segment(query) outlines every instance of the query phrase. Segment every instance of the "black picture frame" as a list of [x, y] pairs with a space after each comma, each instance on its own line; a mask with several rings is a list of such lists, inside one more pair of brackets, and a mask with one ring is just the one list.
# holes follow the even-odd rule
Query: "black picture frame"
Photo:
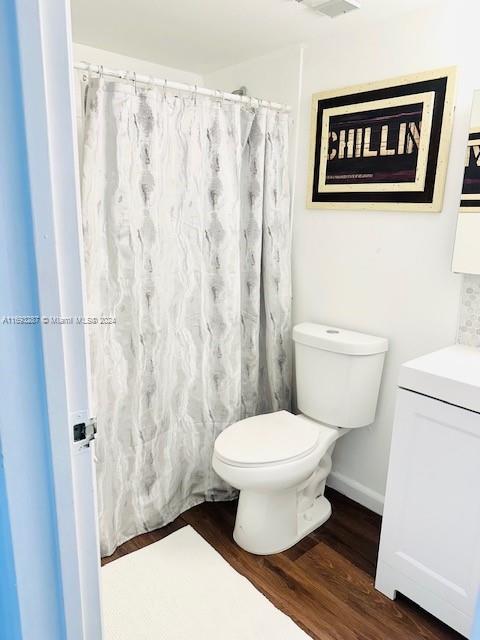
[[424, 211], [441, 211], [454, 112], [455, 67], [336, 91], [318, 93], [313, 96], [311, 145], [307, 207], [321, 209], [366, 209]]

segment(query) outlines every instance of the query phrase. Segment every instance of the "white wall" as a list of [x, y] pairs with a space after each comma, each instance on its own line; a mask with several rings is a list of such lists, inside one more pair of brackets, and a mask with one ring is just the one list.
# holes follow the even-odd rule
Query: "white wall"
[[106, 66], [116, 69], [133, 71], [139, 74], [150, 75], [154, 77], [190, 84], [202, 84], [202, 77], [195, 73], [158, 64], [148, 61], [130, 57], [121, 54], [76, 43], [73, 46], [74, 62], [87, 62]]
[[[377, 511], [381, 511], [386, 479], [397, 380], [400, 364], [419, 355], [455, 342], [462, 276], [452, 274], [450, 268], [463, 171], [464, 154], [473, 92], [480, 84], [476, 47], [476, 31], [480, 16], [477, 0], [463, 0], [461, 13], [457, 3], [438, 0], [432, 8], [405, 15], [390, 22], [374, 23], [366, 30], [341, 29], [341, 19], [332, 23], [332, 36], [306, 45], [304, 58], [299, 122], [300, 126], [295, 211], [293, 271], [294, 279], [294, 322], [315, 321], [385, 336], [390, 340], [376, 423], [372, 426], [350, 434], [339, 442], [336, 450], [331, 484]], [[305, 209], [311, 96], [314, 92], [368, 82], [450, 65], [458, 65], [459, 77], [454, 131], [443, 212], [439, 214], [368, 212], [319, 212]], [[256, 60], [206, 76], [207, 83], [227, 81], [225, 88], [243, 84], [265, 98], [291, 100], [284, 94], [286, 87], [295, 85], [290, 52], [280, 52], [275, 56]]]
[[[350, 434], [337, 445], [332, 483], [378, 510], [385, 487], [399, 364], [419, 355], [455, 342], [456, 336], [461, 276], [452, 274], [450, 268], [464, 166], [464, 155], [473, 92], [480, 84], [476, 48], [476, 24], [480, 18], [480, 9], [476, 0], [466, 0], [460, 13], [456, 3], [438, 1], [431, 9], [407, 15], [391, 23], [377, 24], [367, 31], [342, 34], [307, 47], [305, 52], [300, 140], [301, 158], [299, 162], [294, 249], [294, 320], [320, 321], [388, 337], [390, 341], [376, 423], [371, 427]], [[459, 77], [455, 123], [443, 213], [439, 214], [350, 212], [317, 212], [305, 209], [307, 154], [309, 138], [310, 95], [316, 91], [367, 82], [449, 65], [458, 65]]]
[[[480, 17], [478, 3], [468, 0], [463, 3], [469, 11], [458, 12], [457, 3], [437, 2], [434, 8], [407, 15], [395, 22], [373, 25], [368, 32], [338, 34], [332, 39], [313, 44], [305, 51], [300, 147], [306, 153], [299, 163], [294, 250], [294, 312], [296, 320], [320, 321], [386, 336], [390, 343], [376, 423], [372, 427], [349, 434], [337, 446], [332, 484], [378, 510], [385, 488], [398, 370], [402, 362], [454, 342], [456, 335], [461, 276], [450, 273], [450, 267], [464, 164], [465, 145], [473, 92], [480, 84], [480, 77], [475, 51], [475, 24]], [[316, 91], [371, 81], [448, 65], [458, 65], [459, 77], [454, 133], [447, 181], [444, 210], [441, 214], [340, 212], [318, 212], [305, 210], [307, 153], [308, 148], [310, 97]]]
[[[205, 84], [210, 88], [230, 92], [245, 84], [249, 96], [290, 105], [296, 108], [298, 96], [300, 67], [301, 45], [286, 48], [261, 57], [245, 61], [239, 64], [218, 70], [204, 75]], [[282, 75], [282, 82], [279, 82], [279, 75]]]

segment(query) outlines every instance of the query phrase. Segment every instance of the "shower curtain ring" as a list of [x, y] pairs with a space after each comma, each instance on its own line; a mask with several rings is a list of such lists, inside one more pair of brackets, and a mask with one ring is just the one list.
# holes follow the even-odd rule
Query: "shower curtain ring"
[[86, 71], [82, 76], [82, 80], [85, 82], [87, 82], [90, 80], [92, 71], [92, 64], [90, 63], [88, 63]]
[[194, 106], [198, 105], [197, 104], [197, 97], [198, 91], [198, 87], [195, 83], [194, 88]]
[[101, 79], [103, 79], [104, 72], [104, 68], [103, 65], [99, 65], [98, 70], [100, 80]]
[[164, 100], [166, 100], [167, 94], [166, 95], [167, 87], [167, 80], [165, 77], [163, 87], [163, 96]]
[[133, 82], [134, 92], [136, 96], [137, 94], [137, 84], [136, 73], [137, 72], [133, 71]]

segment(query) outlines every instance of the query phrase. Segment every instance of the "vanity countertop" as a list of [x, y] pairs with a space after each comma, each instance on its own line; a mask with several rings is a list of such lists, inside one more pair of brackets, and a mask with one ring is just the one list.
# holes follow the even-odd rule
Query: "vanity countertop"
[[476, 348], [462, 345], [453, 345], [410, 361], [402, 365], [399, 378], [399, 387], [413, 391], [480, 413], [480, 350]]

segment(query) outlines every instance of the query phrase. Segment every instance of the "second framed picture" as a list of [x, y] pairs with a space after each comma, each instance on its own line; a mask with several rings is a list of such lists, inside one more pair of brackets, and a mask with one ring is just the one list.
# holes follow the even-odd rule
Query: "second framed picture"
[[420, 211], [441, 212], [453, 121], [455, 82], [455, 68], [449, 68], [356, 87], [313, 95], [311, 143], [307, 207], [322, 209], [358, 209]]
[[[477, 123], [470, 131], [469, 135], [465, 165], [465, 169], [460, 208], [460, 212], [467, 212], [480, 213], [480, 128]], [[477, 103], [474, 103], [474, 111], [472, 119], [478, 119], [478, 108]]]

